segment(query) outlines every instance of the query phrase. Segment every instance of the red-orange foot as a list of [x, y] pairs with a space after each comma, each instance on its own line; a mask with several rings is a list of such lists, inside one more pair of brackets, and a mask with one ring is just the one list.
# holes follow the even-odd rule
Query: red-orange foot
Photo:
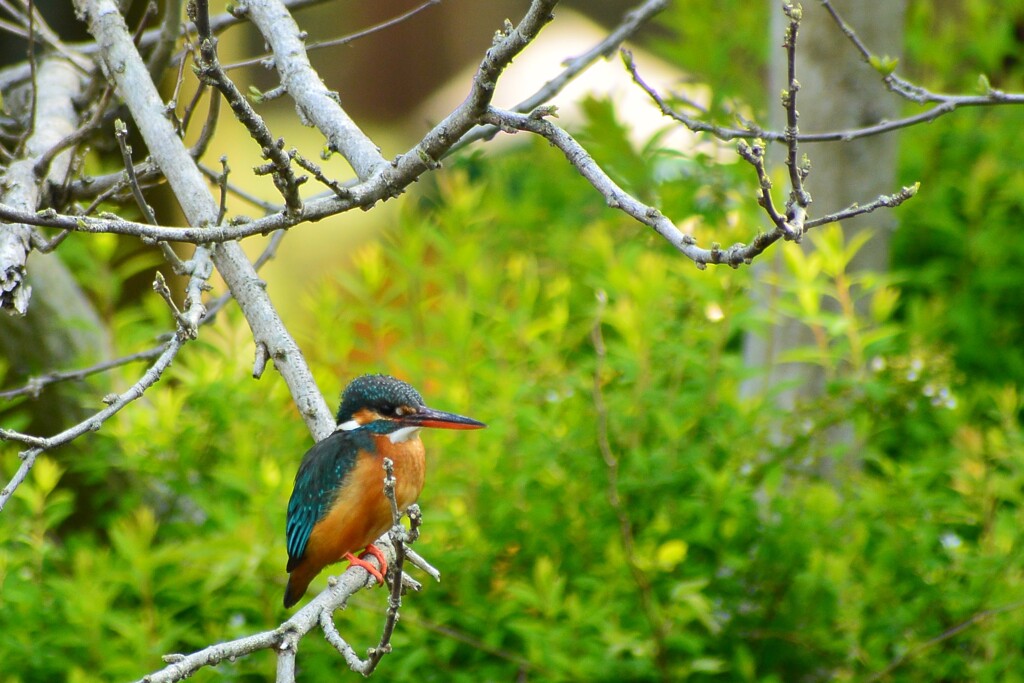
[[358, 557], [363, 558], [368, 554], [373, 556], [377, 559], [381, 566], [380, 573], [381, 575], [385, 575], [388, 571], [388, 563], [386, 557], [382, 551], [374, 545], [370, 544], [366, 548], [364, 553]]
[[[372, 544], [366, 547], [366, 552], [357, 557], [351, 553], [347, 553], [345, 557], [351, 565], [357, 566], [364, 569], [379, 582], [380, 586], [385, 584], [384, 574], [387, 572], [388, 566], [385, 556], [377, 547]], [[367, 555], [371, 555], [377, 559], [381, 567], [379, 571], [377, 567], [363, 559]]]

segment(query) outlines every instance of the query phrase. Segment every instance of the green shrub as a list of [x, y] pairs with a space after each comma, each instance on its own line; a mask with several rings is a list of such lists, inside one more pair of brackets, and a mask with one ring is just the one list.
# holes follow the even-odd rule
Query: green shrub
[[[816, 256], [800, 256], [787, 245], [792, 277], [780, 309], [816, 328], [825, 343], [802, 356], [828, 370], [828, 392], [795, 415], [781, 413], [765, 398], [740, 399], [740, 337], [757, 319], [749, 305], [750, 269], [699, 271], [655, 236], [606, 207], [554, 150], [534, 144], [500, 157], [460, 159], [416, 202], [408, 202], [397, 226], [329, 278], [312, 284], [294, 329], [322, 386], [332, 392], [363, 371], [392, 372], [414, 383], [432, 405], [483, 419], [490, 429], [465, 434], [427, 433], [430, 474], [421, 502], [426, 520], [418, 550], [442, 570], [444, 580], [409, 598], [382, 674], [395, 681], [568, 680], [864, 681], [891, 668], [883, 680], [1016, 680], [1022, 668], [1021, 604], [1022, 440], [1017, 384], [970, 382], [951, 360], [956, 348], [891, 317], [899, 294], [892, 280], [846, 273], [852, 250], [837, 231], [820, 231]], [[310, 442], [278, 377], [252, 382], [250, 333], [236, 312], [227, 312], [208, 328], [154, 390], [88, 440], [88, 450], [44, 457], [4, 514], [1, 563], [0, 657], [5, 681], [133, 679], [162, 666], [160, 657], [272, 627], [284, 619], [284, 511], [295, 467]], [[618, 171], [707, 240], [741, 239], [756, 217], [746, 215], [734, 169], [657, 158], [676, 172], [644, 177], [636, 160], [623, 159]], [[386, 602], [382, 590], [360, 594], [335, 620], [357, 649], [374, 644]], [[336, 678], [344, 665], [332, 648], [314, 635], [299, 646], [301, 680]], [[275, 665], [271, 653], [260, 653], [197, 675], [198, 680], [268, 680]], [[869, 296], [869, 316], [848, 307], [831, 314], [821, 300]], [[652, 161], [655, 149], [635, 151], [621, 139], [604, 139], [604, 149]], [[618, 461], [617, 508], [610, 501], [608, 455]], [[612, 122], [610, 109], [594, 101], [591, 124]], [[590, 125], [592, 135], [624, 135], [614, 126]], [[121, 386], [134, 376], [125, 368], [111, 382]], [[607, 353], [594, 350], [597, 324]]]

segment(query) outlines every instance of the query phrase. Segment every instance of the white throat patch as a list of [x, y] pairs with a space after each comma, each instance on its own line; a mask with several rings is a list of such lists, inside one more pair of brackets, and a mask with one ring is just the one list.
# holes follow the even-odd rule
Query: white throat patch
[[388, 437], [391, 443], [396, 444], [408, 441], [416, 437], [422, 428], [418, 426], [407, 426], [399, 429], [389, 434]]

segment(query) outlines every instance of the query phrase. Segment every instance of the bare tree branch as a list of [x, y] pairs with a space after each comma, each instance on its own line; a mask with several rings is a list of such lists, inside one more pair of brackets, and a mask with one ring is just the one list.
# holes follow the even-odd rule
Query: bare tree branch
[[19, 2], [25, 9], [24, 13], [8, 2], [4, 0], [0, 3], [0, 8], [5, 9], [13, 18], [21, 20], [21, 26], [25, 29], [21, 36], [33, 42], [37, 37], [66, 60], [74, 64], [83, 74], [87, 72], [91, 66], [88, 60], [76, 51], [63, 43], [58, 34], [50, 27], [45, 18], [31, 2]]
[[274, 54], [274, 62], [282, 83], [296, 104], [296, 109], [302, 122], [314, 126], [323, 133], [331, 150], [342, 154], [361, 180], [366, 180], [386, 166], [379, 149], [352, 120], [341, 106], [337, 93], [329, 91], [309, 61], [304, 44], [304, 35], [283, 3], [278, 0], [246, 0], [238, 7], [237, 12], [246, 14], [258, 28]]
[[[127, 142], [128, 131], [124, 122], [119, 119], [115, 121], [115, 137], [120, 148], [125, 167], [126, 180], [138, 207], [144, 218], [152, 225], [157, 225], [158, 222], [152, 208], [147, 202], [135, 171], [131, 156], [132, 148]], [[186, 274], [186, 268], [172, 248], [167, 242], [161, 241], [158, 245], [166, 260], [170, 263], [175, 274], [182, 275]]]
[[786, 115], [785, 139], [787, 150], [786, 164], [789, 171], [791, 190], [786, 206], [786, 221], [776, 224], [785, 234], [787, 238], [799, 241], [804, 231], [804, 225], [811, 196], [803, 187], [803, 182], [809, 172], [810, 166], [808, 161], [799, 159], [799, 134], [797, 104], [797, 94], [801, 86], [796, 78], [796, 48], [802, 9], [787, 1], [783, 6], [783, 10], [789, 20], [783, 43], [787, 58], [787, 80], [786, 89], [781, 96]]
[[[26, 213], [34, 213], [48, 191], [40, 185], [61, 184], [71, 161], [71, 154], [65, 153], [58, 155], [37, 174], [37, 164], [57, 144], [72, 133], [77, 125], [78, 116], [73, 103], [85, 87], [85, 82], [80, 73], [71, 63], [60, 57], [49, 57], [41, 63], [39, 76], [48, 86], [39, 89], [32, 128], [33, 132], [26, 142], [22, 157], [6, 168], [2, 176], [3, 203]], [[0, 309], [22, 315], [27, 311], [32, 289], [24, 282], [27, 258], [32, 247], [33, 228], [29, 224], [13, 221], [0, 229]]]
[[[315, 438], [322, 438], [333, 426], [333, 420], [296, 347], [259, 283], [252, 266], [234, 241], [222, 241], [210, 249], [199, 244], [186, 268], [191, 275], [186, 293], [184, 312], [177, 309], [165, 284], [158, 278], [155, 287], [168, 303], [178, 323], [178, 332], [143, 377], [125, 394], [111, 398], [109, 407], [73, 428], [47, 439], [4, 430], [0, 438], [20, 440], [32, 447], [24, 453], [22, 465], [0, 497], [0, 510], [26, 476], [40, 451], [68, 442], [86, 431], [99, 428], [102, 422], [154, 384], [186, 341], [195, 337], [205, 311], [201, 296], [215, 263], [250, 322], [258, 349], [263, 349], [283, 374]], [[319, 79], [304, 58], [278, 63], [283, 82], [295, 98], [301, 112], [320, 127], [332, 146], [348, 158], [364, 184], [370, 182], [378, 198], [390, 197], [425, 171], [437, 166], [436, 159], [474, 125], [489, 103], [497, 78], [515, 55], [524, 48], [549, 19], [555, 0], [536, 0], [518, 27], [510, 26], [483, 59], [467, 100], [408, 153], [389, 166], [324, 88], [310, 86]], [[203, 177], [165, 111], [131, 35], [112, 0], [78, 0], [78, 9], [89, 25], [89, 29], [103, 49], [100, 55], [106, 75], [113, 80], [148, 146], [154, 163], [170, 184], [194, 232], [209, 233], [219, 221], [220, 213]], [[245, 6], [278, 54], [302, 49], [299, 33], [283, 5], [272, 0], [256, 0]], [[389, 647], [403, 583], [400, 569], [404, 559], [404, 530], [395, 525], [398, 558], [393, 583], [392, 605], [380, 645], [362, 667], [370, 672]], [[294, 655], [296, 640], [289, 629], [272, 643], [283, 647], [279, 659], [279, 674], [283, 681], [294, 677]], [[154, 222], [136, 175], [128, 172], [128, 184], [144, 212]], [[146, 241], [158, 240], [159, 226], [132, 225], [131, 230]], [[4, 206], [4, 218], [34, 213], [35, 202], [24, 208]], [[204, 22], [196, 18], [206, 42], [204, 59], [215, 61]], [[266, 634], [243, 640], [243, 649], [267, 643]], [[70, 216], [78, 228], [97, 219]], [[203, 655], [205, 663], [220, 655], [217, 646]], [[123, 145], [126, 167], [132, 168], [129, 148]], [[338, 201], [351, 201], [346, 197], [335, 197], [329, 203], [336, 212]], [[184, 671], [181, 660], [173, 662], [172, 671]], [[182, 230], [163, 234], [179, 241]], [[279, 214], [293, 218], [298, 211]]]
[[[53, 211], [33, 214], [0, 203], [0, 218], [84, 232], [105, 232], [136, 236], [155, 241], [174, 241], [198, 244], [219, 243], [288, 228], [309, 221], [315, 221], [356, 208], [367, 208], [378, 202], [398, 195], [424, 172], [438, 168], [439, 161], [458, 140], [481, 120], [493, 95], [497, 80], [513, 58], [527, 46], [551, 18], [551, 11], [558, 0], [534, 0], [527, 14], [518, 26], [508, 25], [481, 62], [466, 100], [434, 128], [413, 148], [390, 163], [377, 167], [367, 161], [366, 168], [376, 168], [378, 172], [349, 188], [345, 197], [334, 196], [306, 202], [301, 217], [279, 213], [236, 226], [214, 226], [208, 222], [202, 227], [173, 228], [150, 226], [113, 217], [62, 216]], [[309, 103], [310, 93], [301, 92], [296, 100], [308, 103], [314, 112], [320, 106], [328, 110], [340, 110], [339, 106], [323, 104], [322, 98], [332, 99], [320, 85], [319, 100]], [[370, 155], [359, 132], [348, 154], [361, 158]], [[289, 33], [279, 38], [287, 47], [296, 48], [297, 37]], [[260, 4], [260, 11], [269, 14], [262, 20], [273, 23], [277, 16]], [[316, 72], [303, 70], [296, 82], [301, 83]]]
[[[512, 112], [491, 108], [483, 120], [508, 132], [527, 131], [542, 136], [563, 152], [567, 159], [594, 188], [604, 196], [609, 207], [620, 210], [653, 229], [679, 251], [693, 261], [698, 268], [703, 269], [709, 264], [723, 264], [735, 267], [749, 263], [773, 243], [788, 236], [778, 225], [767, 233], [758, 233], [750, 244], [738, 243], [724, 249], [714, 243], [710, 249], [700, 248], [693, 237], [680, 231], [671, 220], [655, 208], [641, 202], [619, 187], [572, 136], [543, 117], [550, 112], [541, 110], [532, 115], [526, 116]], [[829, 223], [883, 207], [898, 206], [917, 193], [914, 185], [893, 195], [882, 197], [865, 206], [853, 205], [847, 211], [831, 215]], [[807, 221], [806, 228], [821, 225], [824, 221]]]
[[[92, 66], [88, 59], [100, 52], [100, 46], [93, 41], [81, 44], [65, 44], [64, 47], [69, 51], [71, 56], [81, 67], [84, 72], [88, 72]], [[0, 91], [15, 85], [30, 79], [30, 69], [28, 63], [21, 63], [0, 70]], [[244, 17], [226, 12], [211, 18], [211, 30], [215, 33], [219, 33], [244, 21]], [[146, 30], [140, 35], [137, 43], [140, 48], [149, 48], [161, 40], [163, 28]], [[326, 0], [285, 0], [285, 5], [292, 11], [324, 2]], [[195, 34], [195, 26], [190, 24], [185, 27], [186, 34]], [[180, 53], [172, 58], [171, 63], [176, 65], [183, 55]]]
[[[647, 0], [625, 14], [622, 22], [605, 38], [588, 51], [565, 62], [565, 69], [557, 76], [546, 83], [532, 95], [514, 106], [510, 110], [519, 113], [528, 113], [547, 103], [583, 72], [601, 58], [607, 59], [627, 40], [654, 17], [668, 6], [668, 0]], [[500, 130], [494, 126], [480, 126], [465, 135], [448, 153], [452, 153], [476, 141], [492, 138]]]
[[[990, 89], [983, 97], [937, 95], [887, 73], [884, 77], [893, 91], [916, 102], [936, 105], [926, 113], [853, 130], [806, 134], [798, 126], [795, 54], [801, 10], [787, 2], [787, 84], [782, 103], [788, 116], [784, 131], [767, 131], [744, 121], [737, 127], [716, 126], [677, 110], [641, 78], [630, 53], [622, 51], [627, 70], [663, 112], [692, 130], [739, 141], [738, 152], [758, 176], [759, 198], [773, 229], [755, 234], [749, 244], [701, 247], [668, 217], [624, 191], [570, 134], [547, 118], [554, 109], [542, 106], [598, 58], [607, 57], [667, 4], [667, 0], [647, 0], [638, 4], [604, 40], [566, 64], [564, 71], [510, 111], [491, 106], [495, 90], [504, 71], [550, 21], [558, 0], [532, 0], [519, 24], [506, 23], [481, 60], [464, 101], [406, 152], [389, 161], [342, 105], [343, 97], [327, 88], [308, 60], [308, 50], [359, 36], [309, 46], [290, 11], [309, 1], [243, 0], [228, 14], [210, 18], [205, 0], [193, 0], [192, 24], [180, 26], [180, 3], [168, 1], [159, 30], [130, 32], [115, 0], [75, 0], [95, 39], [90, 45], [62, 45], [29, 5], [25, 13], [8, 0], [0, 0], [22, 24], [0, 25], [34, 40], [36, 34], [68, 58], [46, 57], [31, 91], [38, 99], [25, 150], [6, 172], [0, 219], [11, 224], [0, 226], [0, 303], [23, 313], [30, 294], [21, 282], [30, 249], [54, 248], [70, 232], [130, 235], [161, 246], [176, 271], [189, 276], [180, 308], [159, 273], [154, 288], [169, 306], [177, 327], [173, 337], [155, 348], [80, 370], [46, 375], [0, 395], [4, 398], [32, 394], [57, 381], [80, 378], [139, 359], [153, 362], [128, 391], [107, 398], [108, 406], [69, 429], [48, 438], [0, 429], [0, 437], [26, 444], [20, 467], [0, 495], [0, 511], [41, 453], [93, 430], [156, 383], [184, 344], [232, 298], [236, 299], [251, 328], [255, 345], [254, 374], [259, 377], [270, 360], [282, 375], [312, 435], [319, 440], [335, 429], [334, 420], [298, 348], [274, 307], [256, 270], [274, 253], [289, 228], [394, 198], [453, 151], [499, 132], [530, 132], [552, 143], [609, 205], [652, 229], [700, 268], [709, 264], [746, 265], [779, 239], [798, 239], [807, 229], [898, 204], [915, 195], [916, 185], [818, 218], [809, 217], [810, 196], [803, 187], [810, 168], [798, 151], [802, 142], [859, 138], [930, 120], [961, 106], [1024, 103], [1024, 97]], [[418, 510], [410, 509], [411, 531], [404, 530], [394, 495], [394, 472], [388, 469], [384, 489], [393, 506], [393, 529], [379, 542], [392, 559], [391, 592], [381, 639], [363, 660], [337, 630], [332, 615], [355, 592], [373, 582], [363, 569], [352, 568], [307, 606], [277, 628], [188, 654], [167, 656], [168, 666], [142, 680], [176, 682], [209, 665], [266, 648], [277, 652], [277, 680], [295, 681], [298, 642], [317, 625], [354, 670], [369, 676], [390, 648], [404, 588], [419, 586], [402, 572], [405, 559], [437, 578], [440, 574], [409, 548], [419, 526]], [[217, 55], [215, 34], [247, 18], [268, 43], [280, 83], [264, 96], [291, 96], [301, 121], [316, 128], [353, 169], [355, 178], [337, 180], [274, 137], [256, 108], [228, 77]], [[272, 174], [284, 206], [257, 198], [228, 182], [227, 157], [218, 172], [198, 164], [220, 115], [215, 94], [199, 142], [189, 150], [182, 141], [204, 95], [201, 87], [178, 120], [177, 96], [187, 74], [186, 58], [195, 58], [200, 78], [223, 94], [268, 161], [261, 171]], [[98, 98], [86, 124], [79, 127], [73, 99], [87, 86], [81, 71], [89, 67], [95, 56], [145, 141], [151, 159], [134, 165], [123, 128], [114, 128], [124, 154], [125, 172], [65, 186], [73, 147], [107, 120], [111, 89]], [[608, 500], [620, 523], [620, 538], [658, 648], [660, 674], [668, 681], [664, 657], [667, 637], [646, 574], [635, 564], [633, 531], [618, 494], [619, 461], [611, 449], [601, 378], [606, 353], [601, 332], [602, 298], [592, 333], [597, 360], [593, 393], [600, 449], [608, 474]], [[786, 144], [790, 191], [784, 209], [774, 203], [764, 147], [772, 141]], [[159, 219], [145, 201], [145, 190], [165, 178], [184, 213], [186, 226], [174, 227]], [[101, 202], [115, 196], [119, 201], [133, 197], [149, 223], [129, 221], [112, 214], [90, 215]], [[234, 193], [269, 214], [224, 222], [227, 193]], [[171, 62], [181, 66], [173, 102], [167, 107], [153, 82]], [[302, 200], [292, 162], [311, 174], [329, 192]], [[255, 265], [245, 256], [236, 240], [274, 233]], [[877, 61], [827, 2], [821, 2], [872, 67]], [[24, 81], [35, 69], [32, 65], [0, 71], [0, 87]], [[227, 282], [228, 292], [204, 304], [214, 266]], [[173, 242], [195, 245], [191, 258], [180, 264], [169, 245]], [[440, 1], [426, 0], [408, 13], [367, 32], [395, 23]], [[50, 226], [64, 231], [50, 242], [32, 226]], [[69, 197], [95, 201], [80, 216], [81, 207], [67, 207]], [[62, 189], [62, 201], [47, 201], [48, 184]], [[174, 57], [171, 50], [183, 32], [187, 48]], [[50, 99], [60, 109], [48, 114]]]
[[[30, 378], [23, 387], [0, 391], [0, 399], [8, 400], [25, 395], [36, 399], [48, 386], [62, 382], [80, 380], [134, 362], [153, 360], [165, 351], [169, 342], [165, 340], [154, 347], [107, 361], [102, 362], [76, 370], [50, 372], [40, 376]], [[274, 233], [263, 251], [253, 263], [254, 268], [258, 271], [275, 256], [277, 250], [286, 233], [281, 231]], [[230, 291], [210, 301], [202, 318], [199, 322], [200, 327], [212, 322], [218, 313], [232, 298]], [[426, 571], [433, 568], [426, 564], [416, 564], [414, 559], [419, 557], [410, 550], [409, 558], [415, 566]], [[439, 574], [435, 578], [439, 580]]]
[[0, 492], [0, 512], [29, 473], [39, 454], [70, 442], [87, 432], [99, 430], [103, 423], [130, 403], [142, 397], [147, 390], [160, 379], [161, 375], [170, 365], [183, 345], [188, 341], [188, 335], [179, 332], [168, 343], [153, 365], [127, 391], [106, 398], [107, 407], [85, 420], [49, 438], [34, 437], [21, 434], [12, 430], [0, 429], [0, 440], [16, 440], [27, 444], [32, 447], [21, 453], [21, 464], [8, 484]]
[[[936, 105], [926, 111], [889, 121], [883, 121], [858, 128], [810, 133], [800, 133], [794, 138], [799, 143], [822, 142], [844, 142], [883, 134], [933, 121], [960, 108], [973, 107], [1024, 104], [1024, 93], [1008, 93], [989, 87], [983, 95], [944, 94], [932, 92], [890, 72], [881, 77], [892, 92], [916, 103]], [[624, 50], [622, 54], [625, 65], [635, 83], [644, 90], [665, 116], [670, 117], [696, 133], [707, 133], [723, 141], [735, 139], [760, 139], [772, 142], [786, 142], [786, 132], [768, 130], [752, 122], [744, 121], [742, 127], [727, 126], [704, 121], [669, 105], [663, 96], [640, 76], [632, 54]], [[853, 30], [841, 17], [828, 0], [819, 0], [828, 11], [844, 34], [855, 46], [865, 62], [873, 69], [883, 69], [882, 60], [868, 50]]]
[[161, 77], [169, 63], [175, 45], [182, 31], [181, 21], [182, 17], [182, 0], [169, 0], [164, 3], [164, 11], [157, 34], [155, 44], [147, 60], [147, 67], [153, 81], [158, 81]]
[[274, 184], [284, 199], [289, 213], [301, 214], [302, 204], [298, 189], [305, 179], [296, 177], [292, 171], [290, 156], [283, 151], [284, 139], [274, 139], [267, 125], [221, 67], [216, 48], [216, 40], [210, 32], [207, 0], [190, 0], [189, 11], [199, 31], [200, 60], [197, 66], [200, 78], [218, 90], [228, 102], [238, 121], [242, 123], [261, 149], [263, 158], [271, 162], [265, 172], [271, 173]]
[[[75, 4], [88, 21], [90, 31], [104, 47], [102, 57], [108, 76], [113, 78], [150, 150], [152, 156], [168, 180], [189, 222], [196, 226], [211, 226], [216, 223], [219, 211], [218, 203], [208, 190], [204, 178], [171, 124], [162, 114], [163, 104], [112, 0], [80, 0]], [[277, 368], [284, 378], [303, 417], [315, 438], [323, 438], [334, 428], [331, 412], [318, 389], [297, 345], [282, 322], [251, 264], [236, 242], [218, 244], [211, 257], [242, 309], [257, 341], [268, 348]], [[193, 260], [197, 259], [204, 250], [197, 249]]]
[[353, 648], [340, 636], [333, 624], [331, 613], [321, 612], [320, 622], [327, 639], [339, 652], [345, 658], [351, 669], [366, 676], [372, 674], [384, 656], [391, 652], [391, 638], [398, 620], [403, 590], [403, 566], [407, 555], [406, 542], [412, 542], [417, 537], [421, 516], [417, 505], [410, 506], [409, 516], [412, 529], [407, 533], [401, 523], [402, 515], [397, 503], [393, 462], [387, 457], [382, 461], [385, 472], [384, 493], [391, 505], [393, 525], [388, 535], [395, 553], [394, 561], [389, 561], [390, 592], [386, 617], [378, 645], [370, 649], [366, 660], [360, 659]]
[[80, 369], [60, 372], [51, 372], [37, 377], [33, 377], [22, 387], [8, 390], [0, 391], [0, 399], [10, 399], [25, 395], [36, 399], [44, 389], [50, 385], [65, 381], [81, 380], [95, 374], [106, 372], [112, 369], [134, 362], [151, 360], [159, 356], [167, 347], [167, 341], [155, 347]]
[[362, 566], [352, 565], [337, 578], [330, 577], [327, 588], [302, 609], [275, 629], [209, 647], [186, 656], [177, 654], [163, 657], [170, 664], [166, 668], [142, 678], [138, 683], [169, 683], [190, 677], [204, 667], [245, 656], [262, 649], [274, 649], [278, 656], [276, 680], [280, 683], [293, 683], [295, 679], [295, 658], [299, 641], [319, 624], [327, 641], [341, 653], [352, 670], [368, 676], [375, 670], [382, 657], [391, 651], [390, 641], [397, 623], [402, 594], [407, 586], [419, 591], [420, 584], [404, 574], [402, 570], [407, 550], [405, 545], [416, 540], [421, 519], [419, 508], [415, 504], [409, 507], [410, 531], [403, 528], [396, 496], [393, 463], [386, 457], [382, 463], [385, 472], [383, 490], [392, 507], [393, 527], [373, 544], [383, 551], [388, 562], [391, 587], [387, 616], [378, 645], [372, 649], [364, 661], [341, 636], [333, 622], [333, 614], [344, 607], [350, 597], [360, 590], [375, 587], [378, 582]]

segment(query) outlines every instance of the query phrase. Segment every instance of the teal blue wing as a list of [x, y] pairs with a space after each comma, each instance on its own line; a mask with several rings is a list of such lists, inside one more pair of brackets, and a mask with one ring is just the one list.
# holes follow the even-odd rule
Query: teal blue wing
[[372, 447], [372, 440], [358, 430], [348, 431], [337, 431], [314, 445], [304, 456], [296, 476], [293, 491], [288, 505], [286, 527], [286, 541], [288, 556], [287, 571], [291, 572], [304, 555], [313, 528], [328, 512], [339, 488], [354, 469], [360, 448]]

